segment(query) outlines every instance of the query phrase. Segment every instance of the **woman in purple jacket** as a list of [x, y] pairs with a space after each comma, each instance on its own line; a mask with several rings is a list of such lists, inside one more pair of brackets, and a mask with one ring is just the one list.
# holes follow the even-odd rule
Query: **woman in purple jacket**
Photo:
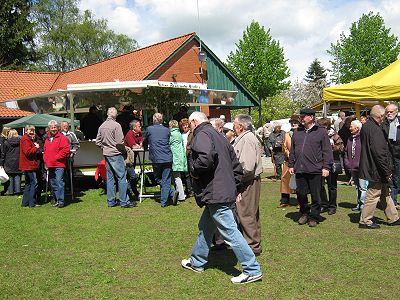
[[344, 160], [345, 167], [351, 172], [351, 175], [356, 185], [357, 195], [357, 206], [351, 210], [355, 211], [360, 211], [363, 207], [368, 184], [368, 181], [363, 179], [359, 178], [359, 168], [361, 149], [360, 131], [361, 131], [362, 124], [359, 120], [355, 120], [351, 122], [350, 127], [351, 136], [349, 138], [345, 149]]

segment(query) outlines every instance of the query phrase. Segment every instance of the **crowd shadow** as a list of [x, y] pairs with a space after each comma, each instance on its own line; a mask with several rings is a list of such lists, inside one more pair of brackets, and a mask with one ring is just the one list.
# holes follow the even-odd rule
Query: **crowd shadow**
[[209, 253], [208, 262], [206, 266], [206, 269], [211, 268], [220, 270], [231, 276], [236, 276], [238, 275], [242, 272], [235, 267], [238, 261], [232, 249], [224, 249], [224, 250], [212, 251], [212, 249]]
[[350, 209], [355, 207], [358, 205], [355, 203], [345, 202], [341, 202], [337, 204], [339, 205], [338, 206], [343, 208]]

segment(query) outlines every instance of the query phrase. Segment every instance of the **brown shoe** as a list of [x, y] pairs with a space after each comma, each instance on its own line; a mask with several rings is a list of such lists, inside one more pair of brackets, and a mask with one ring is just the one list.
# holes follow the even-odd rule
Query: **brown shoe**
[[316, 227], [318, 223], [316, 220], [310, 219], [308, 222], [308, 226], [311, 227]]
[[296, 207], [296, 209], [300, 209], [300, 204], [297, 204]]
[[290, 205], [286, 203], [281, 203], [276, 207], [279, 208], [283, 208], [291, 206]]
[[308, 221], [308, 215], [306, 214], [304, 214], [299, 218], [298, 223], [299, 225], [303, 225], [307, 223]]

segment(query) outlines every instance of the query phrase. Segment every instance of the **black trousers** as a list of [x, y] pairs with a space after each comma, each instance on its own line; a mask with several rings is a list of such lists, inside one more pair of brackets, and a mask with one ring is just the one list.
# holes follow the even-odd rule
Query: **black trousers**
[[[310, 218], [314, 220], [319, 221], [321, 205], [322, 178], [322, 174], [314, 174], [300, 173], [296, 174], [296, 178], [297, 190], [296, 188], [297, 195], [297, 199], [300, 205], [300, 212], [303, 214], [307, 214]], [[307, 194], [311, 194], [311, 205], [308, 204]]]
[[326, 190], [324, 184], [322, 186], [321, 202], [321, 206], [329, 210], [336, 210], [337, 204], [337, 180], [338, 174], [337, 174], [330, 172], [328, 177], [324, 178], [327, 184], [328, 193], [328, 197], [327, 198]]

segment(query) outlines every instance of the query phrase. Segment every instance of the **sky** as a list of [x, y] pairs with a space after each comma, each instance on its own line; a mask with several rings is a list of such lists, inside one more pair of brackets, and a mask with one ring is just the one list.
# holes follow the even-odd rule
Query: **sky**
[[283, 49], [291, 75], [289, 79], [293, 82], [297, 80], [303, 80], [311, 63], [315, 58], [319, 59], [326, 70], [330, 68], [330, 57], [327, 51], [332, 43], [336, 43], [341, 33], [348, 35], [351, 24], [358, 21], [361, 16], [371, 11], [378, 13], [384, 18], [386, 27], [391, 28], [391, 32], [400, 38], [400, 6], [396, 0], [246, 0], [81, 0], [80, 9], [90, 9], [98, 18], [107, 18], [109, 27], [116, 32], [125, 34], [134, 39], [142, 47], [192, 32], [196, 32], [202, 40], [221, 60], [225, 62], [230, 52], [234, 51], [246, 28], [254, 20], [270, 32], [272, 38], [278, 41]]

